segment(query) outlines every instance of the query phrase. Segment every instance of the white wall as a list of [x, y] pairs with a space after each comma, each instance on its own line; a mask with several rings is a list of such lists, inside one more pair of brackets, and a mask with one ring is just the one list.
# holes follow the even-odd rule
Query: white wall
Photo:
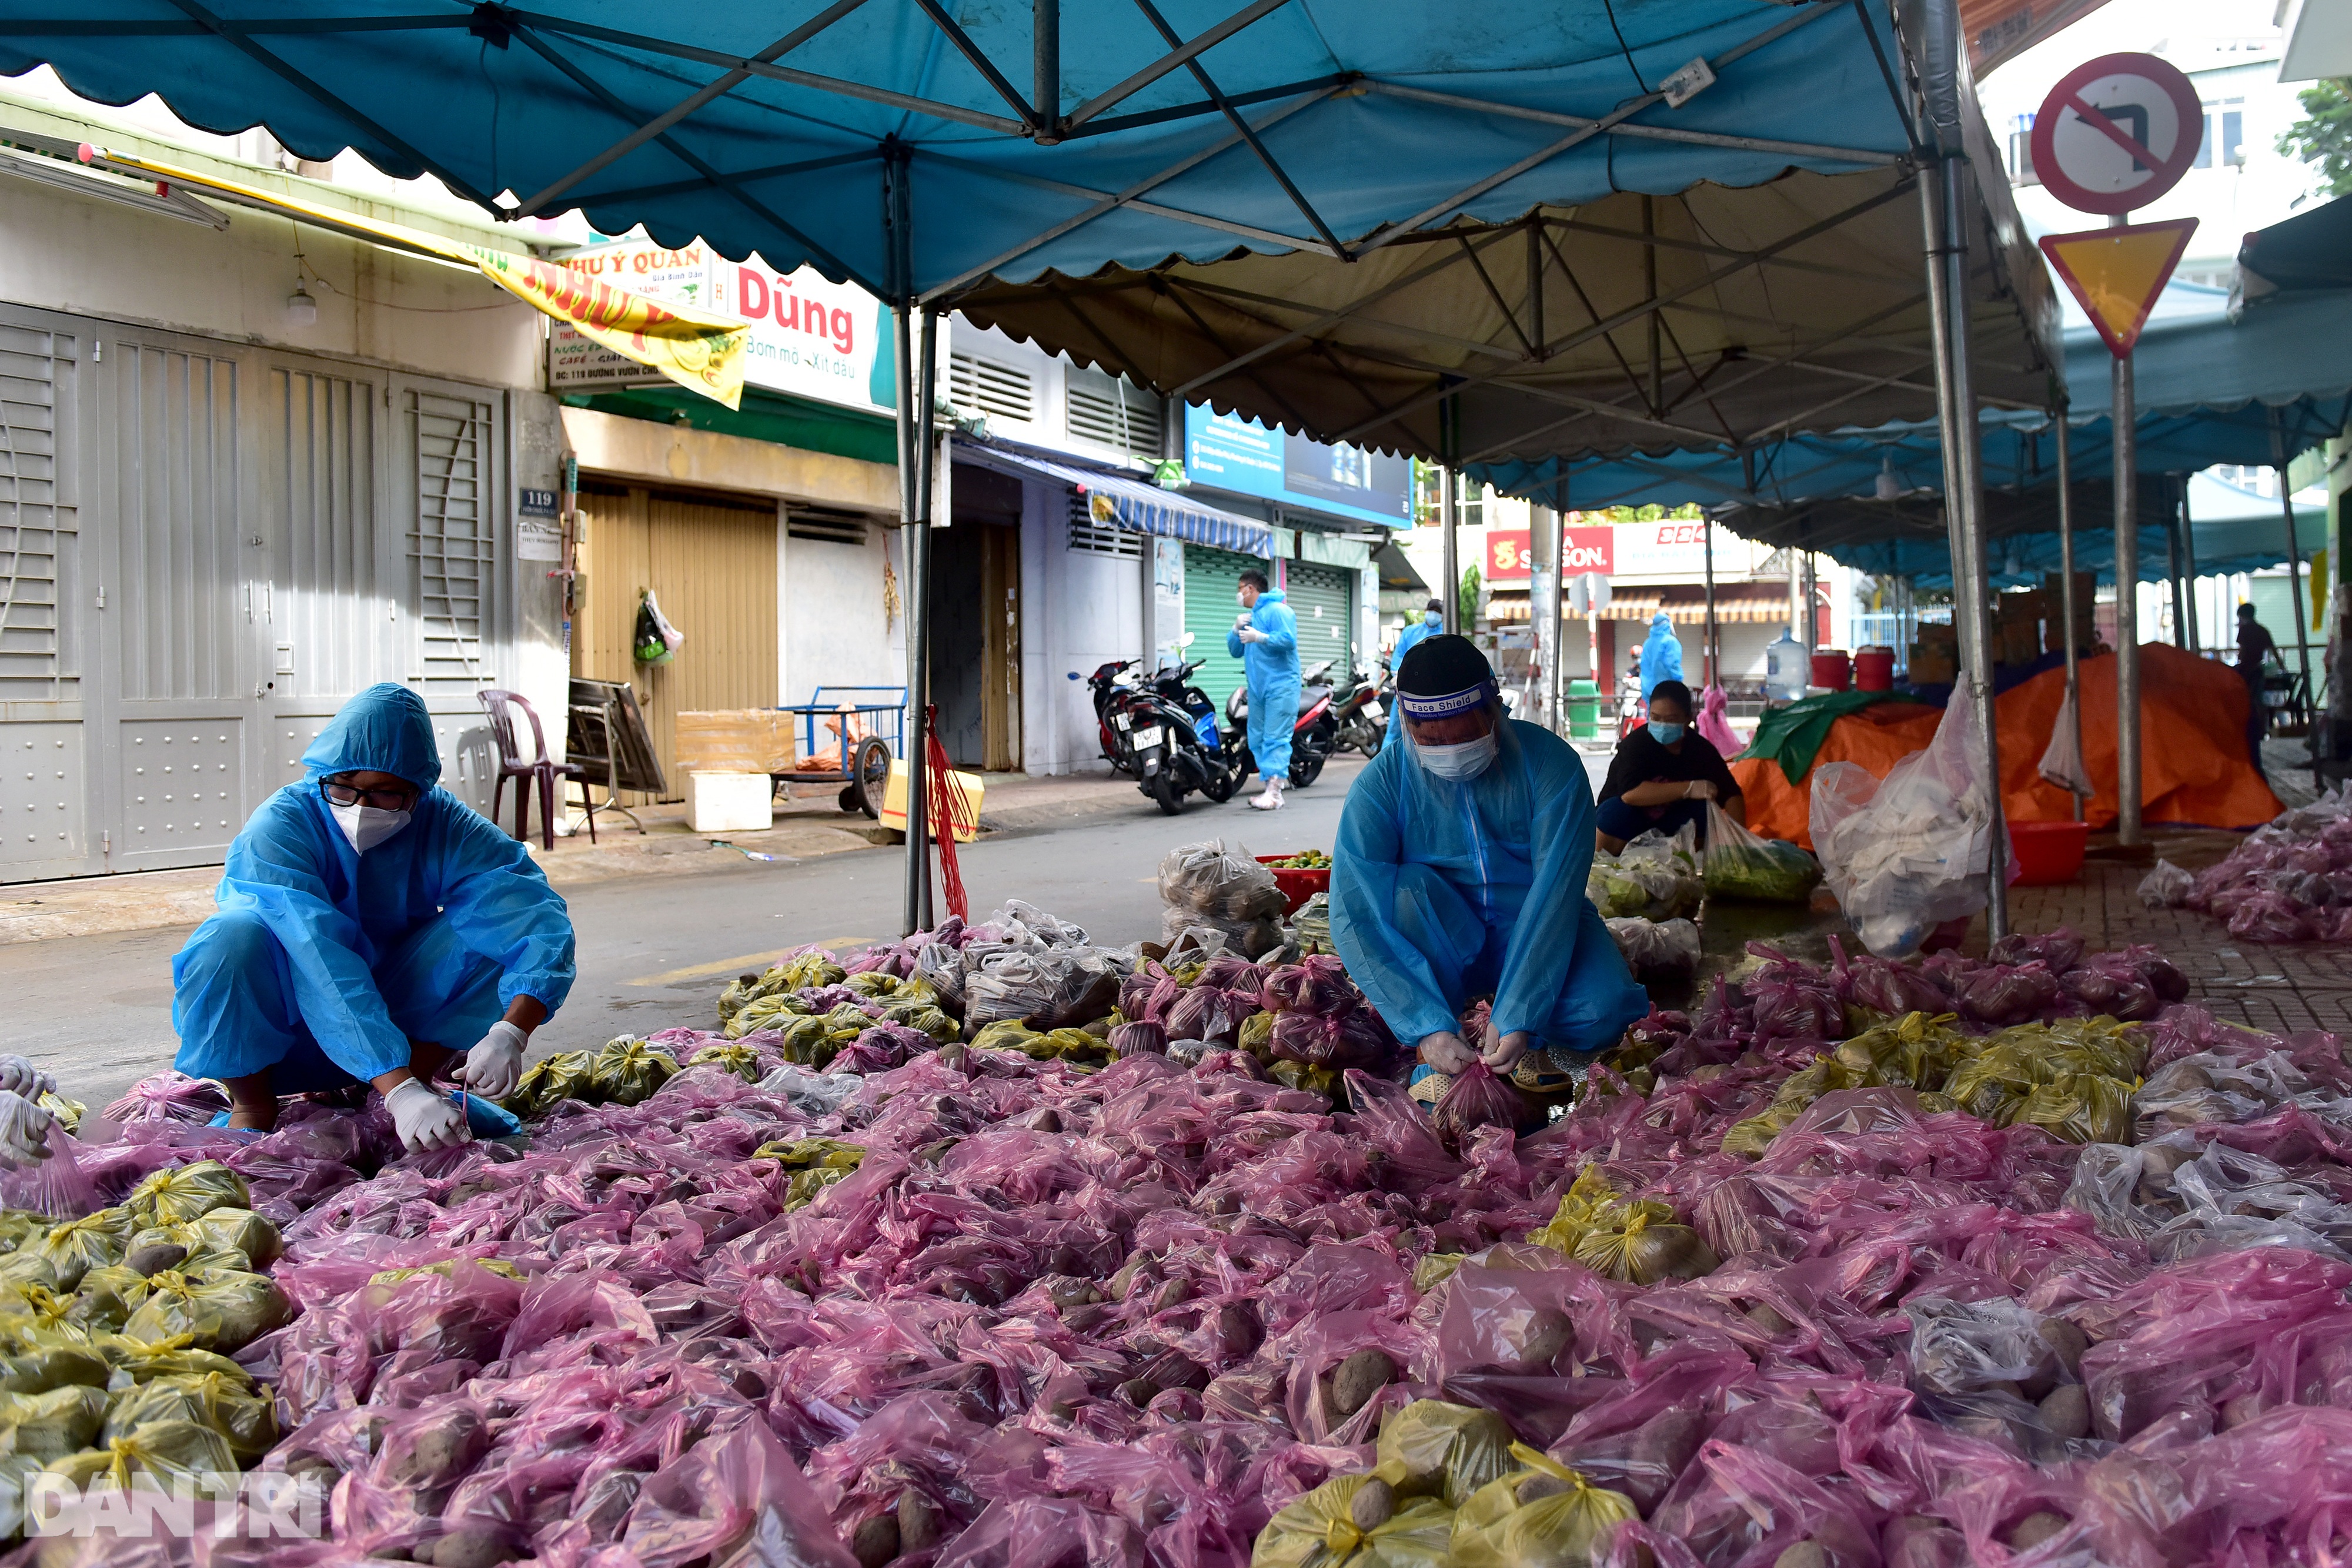
[[[780, 538], [780, 634], [782, 699], [787, 705], [806, 703], [816, 685], [903, 685], [906, 680], [904, 580], [898, 530], [877, 525], [868, 528], [864, 547], [786, 536]], [[902, 600], [899, 615], [886, 618], [884, 566], [887, 561], [898, 579]]]
[[1086, 677], [1103, 663], [1139, 656], [1144, 652], [1143, 588], [1150, 559], [1117, 559], [1067, 549], [1068, 492], [1057, 483], [1035, 482], [1025, 486], [1023, 533], [1024, 768], [1034, 775], [1104, 771]]

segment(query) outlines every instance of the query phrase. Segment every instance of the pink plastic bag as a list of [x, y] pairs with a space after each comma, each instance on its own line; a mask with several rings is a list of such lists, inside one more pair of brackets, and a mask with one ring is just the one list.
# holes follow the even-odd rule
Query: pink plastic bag
[[826, 1568], [854, 1568], [855, 1561], [837, 1537], [792, 1457], [758, 1419], [744, 1417], [709, 1437], [646, 1480], [619, 1542], [645, 1568], [677, 1568], [704, 1559], [722, 1563], [748, 1548], [758, 1561]]

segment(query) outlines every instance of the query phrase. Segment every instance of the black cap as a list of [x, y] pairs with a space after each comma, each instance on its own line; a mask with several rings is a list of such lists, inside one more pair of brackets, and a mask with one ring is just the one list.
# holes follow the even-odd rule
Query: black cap
[[1458, 634], [1446, 633], [1430, 636], [1411, 648], [1396, 674], [1399, 691], [1417, 696], [1441, 696], [1461, 692], [1494, 679], [1494, 672], [1487, 659], [1472, 640]]

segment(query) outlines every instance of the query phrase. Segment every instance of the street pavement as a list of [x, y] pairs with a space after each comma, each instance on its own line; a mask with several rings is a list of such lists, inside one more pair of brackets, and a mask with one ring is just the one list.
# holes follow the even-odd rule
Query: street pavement
[[[761, 967], [782, 949], [814, 942], [842, 949], [899, 935], [905, 852], [878, 847], [793, 862], [719, 863], [698, 855], [694, 871], [622, 877], [563, 888], [577, 930], [579, 979], [565, 1008], [534, 1036], [532, 1060], [551, 1051], [593, 1047], [623, 1033], [643, 1036], [675, 1026], [716, 1027], [715, 998], [735, 973]], [[1222, 807], [1192, 797], [1181, 815], [1167, 818], [1139, 794], [1131, 810], [1093, 810], [1061, 826], [1034, 823], [961, 847], [962, 872], [975, 918], [1017, 896], [1085, 926], [1097, 940], [1119, 946], [1159, 934], [1156, 864], [1171, 847], [1221, 836], [1265, 855], [1330, 848], [1345, 791], [1362, 765], [1350, 756], [1272, 816], [1244, 809], [1243, 796]], [[57, 1071], [66, 1092], [98, 1108], [170, 1061], [177, 1044], [171, 1025], [171, 960], [194, 925], [184, 925], [0, 945], [0, 993], [16, 998], [0, 1046]]]

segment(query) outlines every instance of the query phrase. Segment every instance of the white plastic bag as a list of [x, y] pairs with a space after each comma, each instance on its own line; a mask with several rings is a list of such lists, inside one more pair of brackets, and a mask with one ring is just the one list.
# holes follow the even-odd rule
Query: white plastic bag
[[1236, 842], [1229, 852], [1222, 839], [1171, 849], [1163, 858], [1159, 868], [1159, 888], [1163, 904], [1171, 909], [1191, 911], [1225, 922], [1249, 923], [1261, 920], [1280, 920], [1287, 912], [1287, 904], [1271, 871], [1252, 857], [1246, 848]]
[[1683, 917], [1656, 922], [1636, 917], [1610, 918], [1604, 922], [1634, 975], [1689, 976], [1696, 972], [1702, 954], [1702, 940], [1696, 924]]
[[2154, 867], [2138, 883], [2136, 891], [2142, 903], [2148, 908], [2178, 907], [2185, 902], [2196, 881], [2192, 873], [2167, 860], [2159, 859]]
[[2095, 792], [2084, 764], [2078, 741], [2074, 695], [2070, 693], [2061, 704], [2052, 738], [2038, 766], [2039, 776], [2051, 784], [2085, 800]]
[[1973, 705], [1957, 694], [1927, 748], [1897, 763], [1881, 781], [1853, 762], [1830, 762], [1815, 768], [1809, 823], [1827, 883], [1864, 946], [1882, 957], [1907, 957], [1942, 923], [1972, 914], [1988, 904], [1988, 872], [1995, 849], [1990, 783], [1979, 774], [1979, 731]]

